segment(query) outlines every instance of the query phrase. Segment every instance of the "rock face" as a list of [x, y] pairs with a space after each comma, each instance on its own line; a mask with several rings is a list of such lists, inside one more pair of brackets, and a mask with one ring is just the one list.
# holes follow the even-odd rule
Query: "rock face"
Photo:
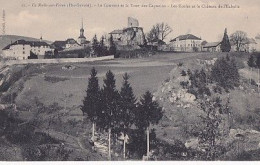
[[172, 104], [177, 104], [178, 107], [182, 107], [185, 108], [190, 107], [190, 104], [194, 104], [195, 102], [196, 97], [193, 94], [189, 93], [188, 93], [187, 89], [183, 89], [181, 85], [180, 86], [180, 82], [189, 82], [189, 80], [188, 76], [181, 76], [180, 71], [181, 73], [182, 69], [177, 67], [176, 67], [170, 73], [171, 77], [169, 81], [162, 84], [158, 91], [155, 95], [156, 95], [156, 98], [160, 98], [160, 100], [164, 100]]

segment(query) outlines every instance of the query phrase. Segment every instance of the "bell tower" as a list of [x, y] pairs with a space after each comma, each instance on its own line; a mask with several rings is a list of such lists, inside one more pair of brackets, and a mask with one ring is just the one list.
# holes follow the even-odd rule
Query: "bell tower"
[[86, 41], [86, 37], [84, 35], [84, 30], [83, 19], [82, 19], [80, 31], [80, 36], [78, 38], [78, 42], [80, 45], [84, 45]]

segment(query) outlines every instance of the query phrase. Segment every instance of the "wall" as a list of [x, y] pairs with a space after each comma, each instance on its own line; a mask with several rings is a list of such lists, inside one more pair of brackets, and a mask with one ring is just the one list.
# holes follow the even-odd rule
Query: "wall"
[[86, 62], [90, 62], [106, 60], [110, 60], [114, 59], [114, 55], [110, 55], [110, 56], [99, 57], [93, 58], [68, 58], [52, 59], [34, 59], [18, 60], [10, 60], [3, 62], [2, 61], [2, 65], [6, 65], [23, 64], [34, 64], [55, 63], [75, 63]]

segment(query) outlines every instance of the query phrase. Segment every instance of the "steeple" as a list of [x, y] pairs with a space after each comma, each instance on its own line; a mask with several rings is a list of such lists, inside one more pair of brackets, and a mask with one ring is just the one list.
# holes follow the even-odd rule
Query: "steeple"
[[83, 18], [82, 18], [81, 22], [80, 35], [78, 38], [78, 43], [80, 44], [84, 44], [86, 41], [86, 37], [84, 35], [84, 31]]

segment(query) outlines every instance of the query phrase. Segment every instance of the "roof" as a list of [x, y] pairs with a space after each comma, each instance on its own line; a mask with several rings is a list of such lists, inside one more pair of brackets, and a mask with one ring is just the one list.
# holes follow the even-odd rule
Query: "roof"
[[51, 45], [55, 47], [53, 48], [59, 49], [63, 49], [61, 48], [65, 47], [66, 43], [66, 41], [56, 41], [51, 44]]
[[72, 38], [68, 38], [65, 42], [67, 43], [65, 44], [78, 44], [76, 40]]
[[154, 43], [158, 43], [158, 45], [165, 45], [166, 44], [163, 40], [159, 39], [154, 39], [149, 42]]
[[10, 44], [3, 48], [3, 50], [7, 50], [8, 49], [12, 46], [15, 45], [28, 45], [36, 47], [45, 46], [51, 46], [45, 42], [41, 41], [28, 41], [22, 40], [18, 40], [16, 41], [15, 42]]
[[201, 45], [205, 45], [209, 42], [205, 41], [204, 41], [201, 43]]
[[249, 44], [257, 44], [257, 43], [253, 38], [249, 38], [246, 43]]
[[108, 34], [122, 34], [123, 32], [123, 30], [113, 30], [113, 31]]
[[196, 40], [201, 40], [201, 38], [199, 38], [194, 35], [190, 34], [185, 34], [187, 35], [181, 35], [171, 40], [170, 42], [176, 41], [178, 37], [179, 39], [180, 40], [189, 40], [187, 39]]
[[207, 43], [202, 47], [205, 48], [216, 47], [222, 42], [209, 42], [211, 43]]

